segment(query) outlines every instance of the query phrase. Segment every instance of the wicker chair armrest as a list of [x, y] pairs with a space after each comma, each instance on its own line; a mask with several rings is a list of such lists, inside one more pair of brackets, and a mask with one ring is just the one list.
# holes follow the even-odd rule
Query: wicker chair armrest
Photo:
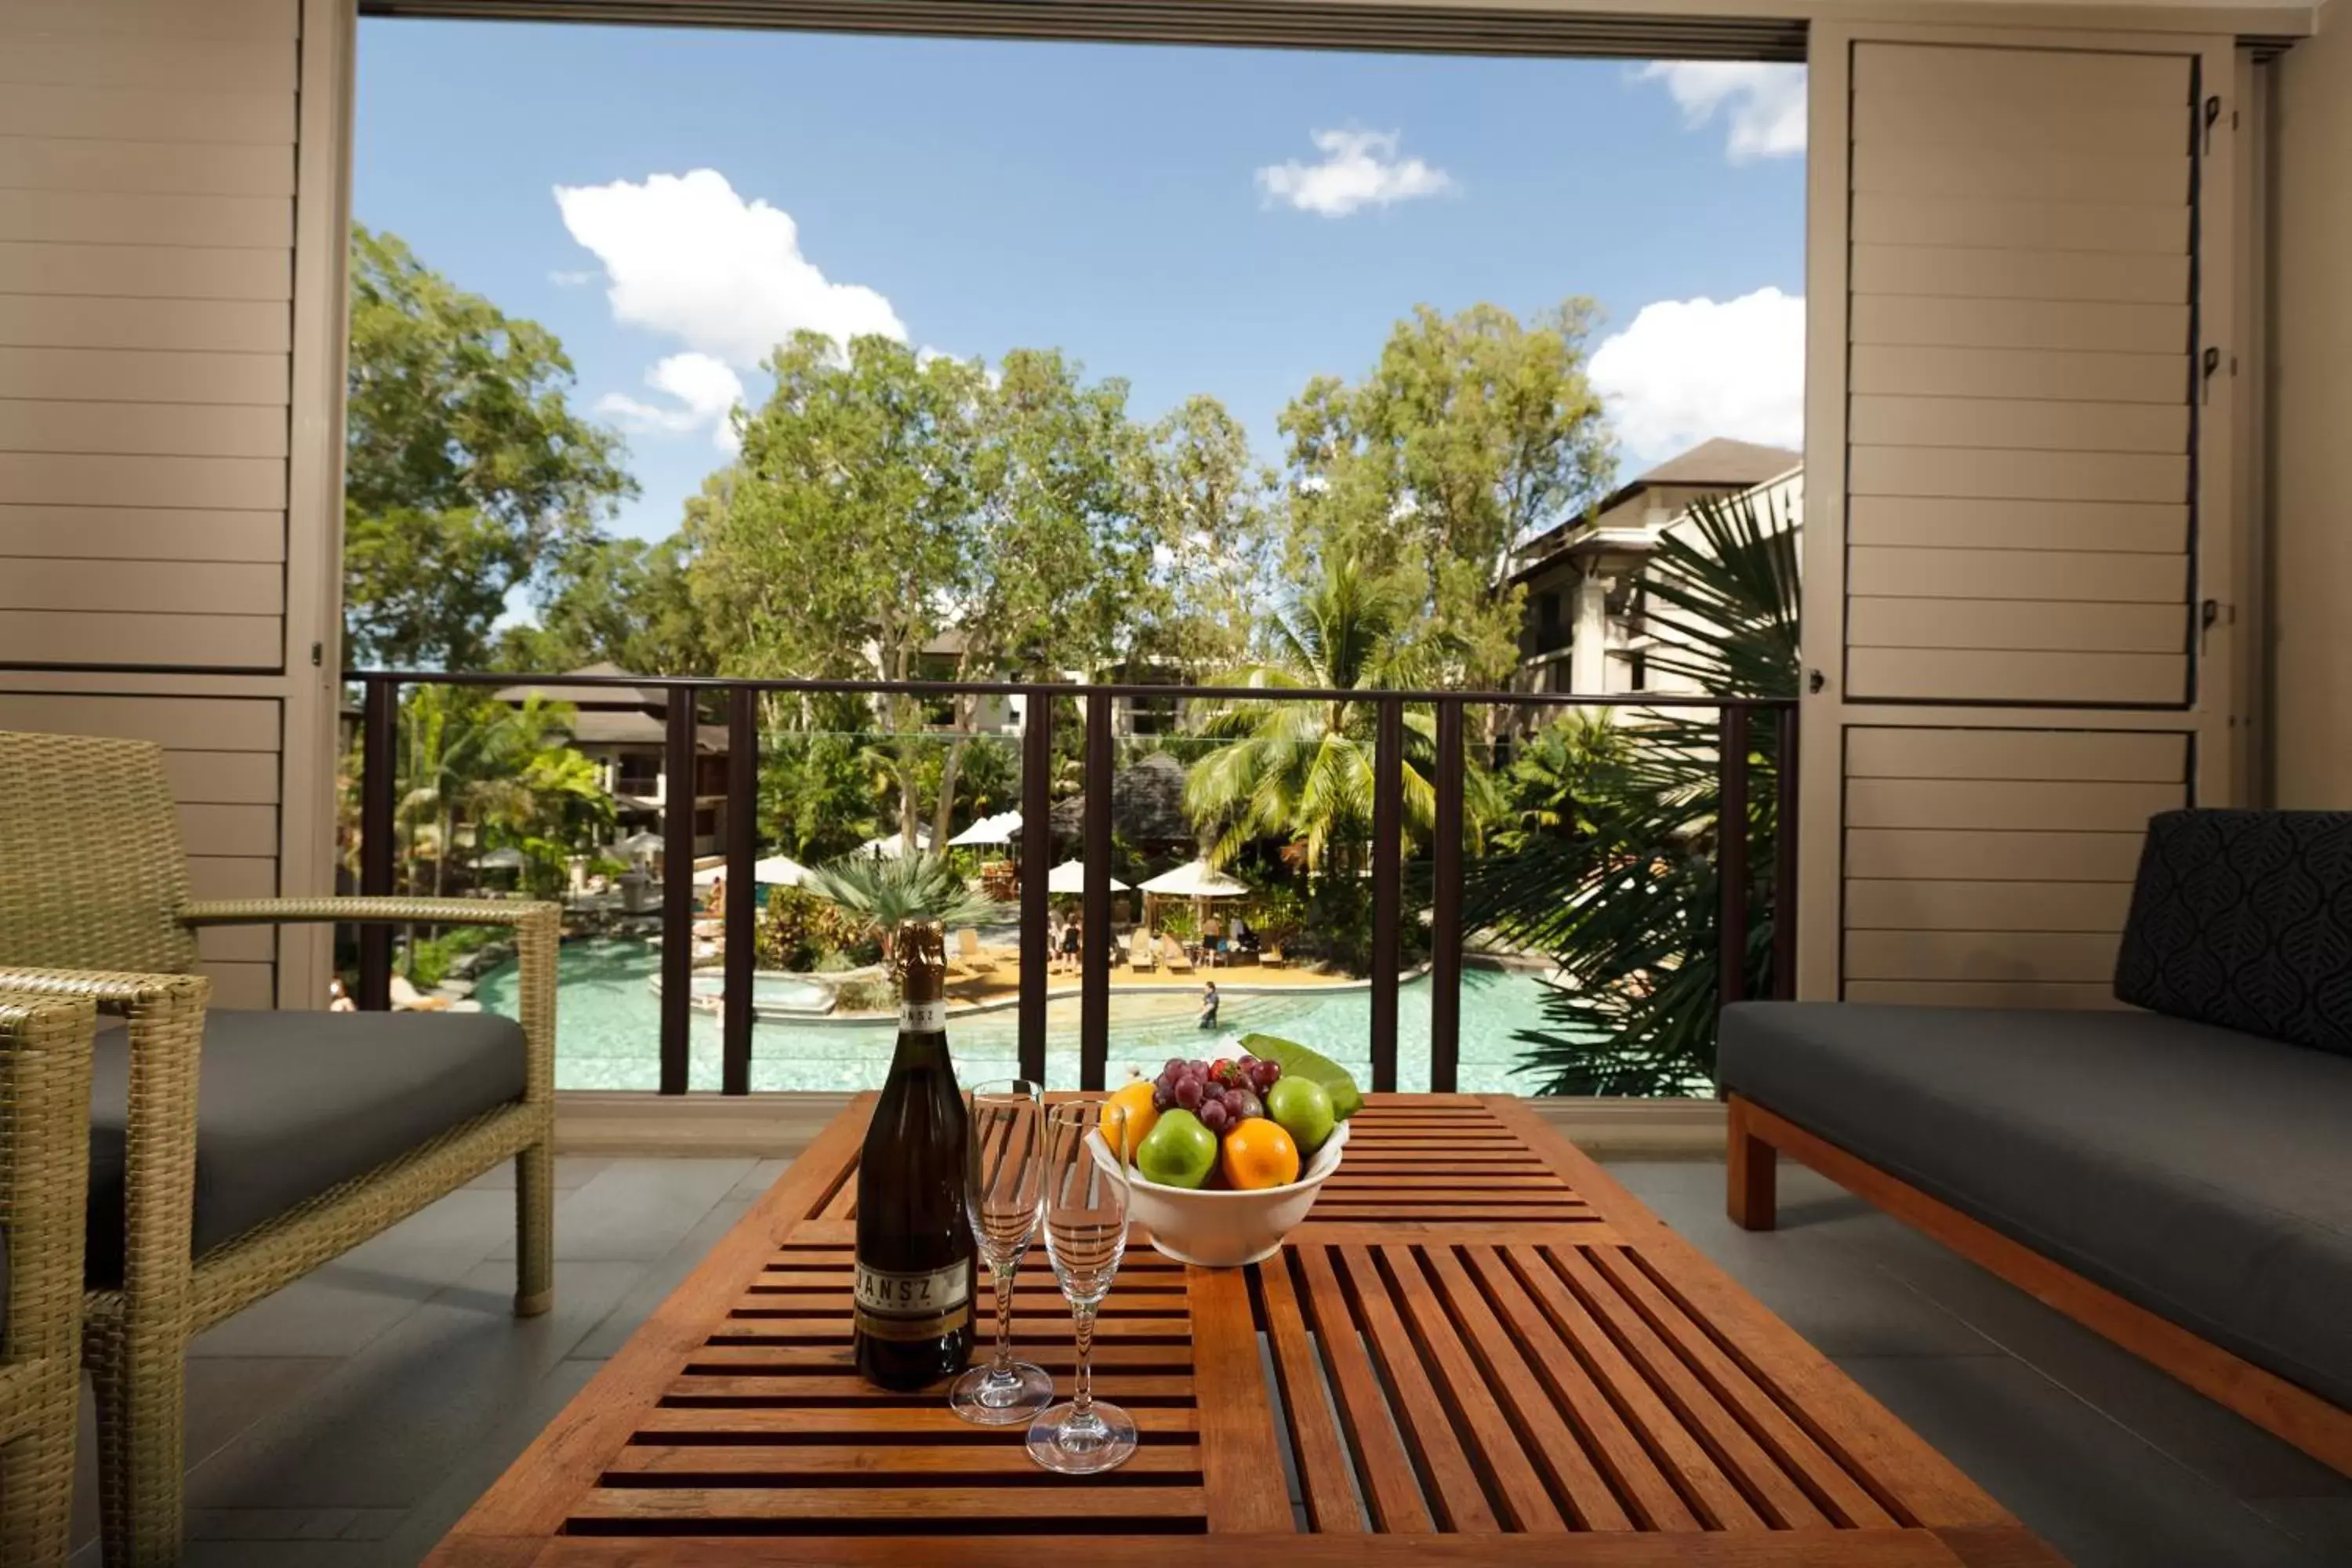
[[119, 1013], [146, 1010], [202, 1013], [209, 998], [210, 982], [202, 976], [0, 966], [0, 992], [15, 994], [16, 1000], [30, 997], [85, 997], [95, 1003], [100, 1012]]
[[522, 927], [542, 920], [551, 926], [560, 919], [560, 906], [546, 901], [496, 901], [446, 898], [367, 897], [331, 897], [196, 902], [183, 906], [178, 918], [190, 926], [325, 922], [441, 924]]

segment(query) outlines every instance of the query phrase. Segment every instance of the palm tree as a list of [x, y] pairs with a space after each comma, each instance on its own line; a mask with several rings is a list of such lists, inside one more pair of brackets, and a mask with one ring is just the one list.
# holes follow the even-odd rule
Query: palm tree
[[811, 871], [810, 889], [864, 917], [882, 943], [887, 955], [892, 951], [898, 925], [905, 920], [931, 920], [951, 927], [978, 925], [1007, 919], [1006, 907], [971, 889], [940, 853], [905, 853], [893, 857], [856, 854], [843, 857]]
[[534, 699], [514, 709], [462, 688], [425, 684], [403, 703], [402, 786], [395, 816], [402, 828], [409, 886], [415, 886], [415, 860], [428, 845], [433, 858], [432, 893], [442, 893], [459, 821], [527, 816], [531, 808], [526, 777], [535, 761], [562, 747], [566, 714], [560, 709]]
[[[1212, 857], [1223, 862], [1256, 839], [1276, 837], [1293, 842], [1310, 875], [1348, 872], [1370, 833], [1377, 689], [1411, 684], [1418, 666], [1411, 641], [1419, 601], [1399, 580], [1371, 575], [1351, 558], [1334, 562], [1322, 579], [1265, 624], [1268, 658], [1225, 672], [1216, 682], [1265, 691], [1324, 689], [1341, 694], [1320, 701], [1238, 698], [1216, 710], [1200, 727], [1202, 734], [1225, 742], [1192, 766], [1184, 803], [1198, 825], [1216, 835]], [[1429, 776], [1434, 723], [1426, 712], [1409, 711], [1402, 776], [1407, 832], [1425, 833], [1433, 816], [1434, 796]]]
[[[1542, 1093], [1638, 1095], [1689, 1092], [1713, 1079], [1718, 984], [1720, 896], [1716, 858], [1719, 807], [1717, 731], [1713, 714], [1650, 718], [1617, 730], [1624, 752], [1593, 768], [1583, 804], [1587, 833], [1529, 835], [1511, 857], [1477, 863], [1467, 889], [1471, 921], [1554, 956], [1569, 984], [1548, 1002], [1546, 1026], [1522, 1033], [1528, 1066], [1549, 1072]], [[1746, 496], [1696, 503], [1688, 529], [1665, 534], [1645, 578], [1648, 629], [1658, 641], [1648, 665], [1687, 679], [1712, 695], [1793, 699], [1799, 686], [1798, 564], [1794, 521], [1770, 503]], [[1750, 736], [1750, 902], [1772, 908], [1768, 889], [1780, 824], [1778, 731], [1765, 723]], [[1769, 973], [1773, 921], [1759, 916], [1748, 921], [1748, 994], [1759, 994]]]

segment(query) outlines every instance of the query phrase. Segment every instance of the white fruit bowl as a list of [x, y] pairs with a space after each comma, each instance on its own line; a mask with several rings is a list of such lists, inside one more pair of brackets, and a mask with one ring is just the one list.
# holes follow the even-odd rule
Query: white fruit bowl
[[[1259, 1261], [1277, 1252], [1286, 1237], [1307, 1215], [1323, 1182], [1339, 1168], [1349, 1128], [1343, 1121], [1307, 1163], [1298, 1180], [1284, 1186], [1246, 1191], [1183, 1189], [1154, 1183], [1129, 1167], [1130, 1219], [1148, 1226], [1155, 1250], [1177, 1261], [1207, 1267], [1237, 1267]], [[1091, 1153], [1107, 1168], [1115, 1168], [1116, 1158], [1098, 1132], [1090, 1136]]]

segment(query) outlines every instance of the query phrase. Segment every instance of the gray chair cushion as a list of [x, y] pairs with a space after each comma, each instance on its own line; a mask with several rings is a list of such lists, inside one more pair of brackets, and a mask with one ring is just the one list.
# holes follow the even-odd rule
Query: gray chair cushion
[[[362, 1174], [477, 1114], [521, 1098], [525, 1086], [525, 1040], [517, 1023], [492, 1014], [248, 1012], [215, 1010], [207, 1015], [200, 1072], [193, 1249], [196, 1257], [349, 1178]], [[108, 1020], [99, 1032], [95, 1053], [86, 1279], [95, 1289], [121, 1284], [129, 1047], [121, 1020]]]
[[1717, 1074], [1723, 1085], [2122, 1296], [2341, 1405], [2352, 1404], [2352, 1060], [2176, 1018], [2136, 1012], [1998, 1011], [1764, 1002], [1732, 1006], [1723, 1016]]
[[2117, 998], [2149, 1010], [2352, 1056], [2352, 813], [2197, 809], [2159, 814], [2149, 821], [2114, 982]]

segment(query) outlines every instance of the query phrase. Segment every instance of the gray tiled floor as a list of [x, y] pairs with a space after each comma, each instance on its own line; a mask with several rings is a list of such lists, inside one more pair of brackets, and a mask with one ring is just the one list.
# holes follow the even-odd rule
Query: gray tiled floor
[[[190, 1563], [340, 1568], [415, 1563], [784, 1168], [782, 1160], [559, 1160], [558, 1310], [528, 1323], [510, 1318], [512, 1215], [509, 1173], [489, 1175], [204, 1337], [190, 1366]], [[1611, 1167], [1636, 1194], [2063, 1552], [2091, 1568], [2330, 1563], [2352, 1561], [2352, 1485], [1803, 1171], [1784, 1168], [1782, 1228], [1766, 1237], [1742, 1234], [1723, 1219], [1719, 1163], [1619, 1163]], [[95, 1533], [95, 1504], [85, 1460], [84, 1534]]]

